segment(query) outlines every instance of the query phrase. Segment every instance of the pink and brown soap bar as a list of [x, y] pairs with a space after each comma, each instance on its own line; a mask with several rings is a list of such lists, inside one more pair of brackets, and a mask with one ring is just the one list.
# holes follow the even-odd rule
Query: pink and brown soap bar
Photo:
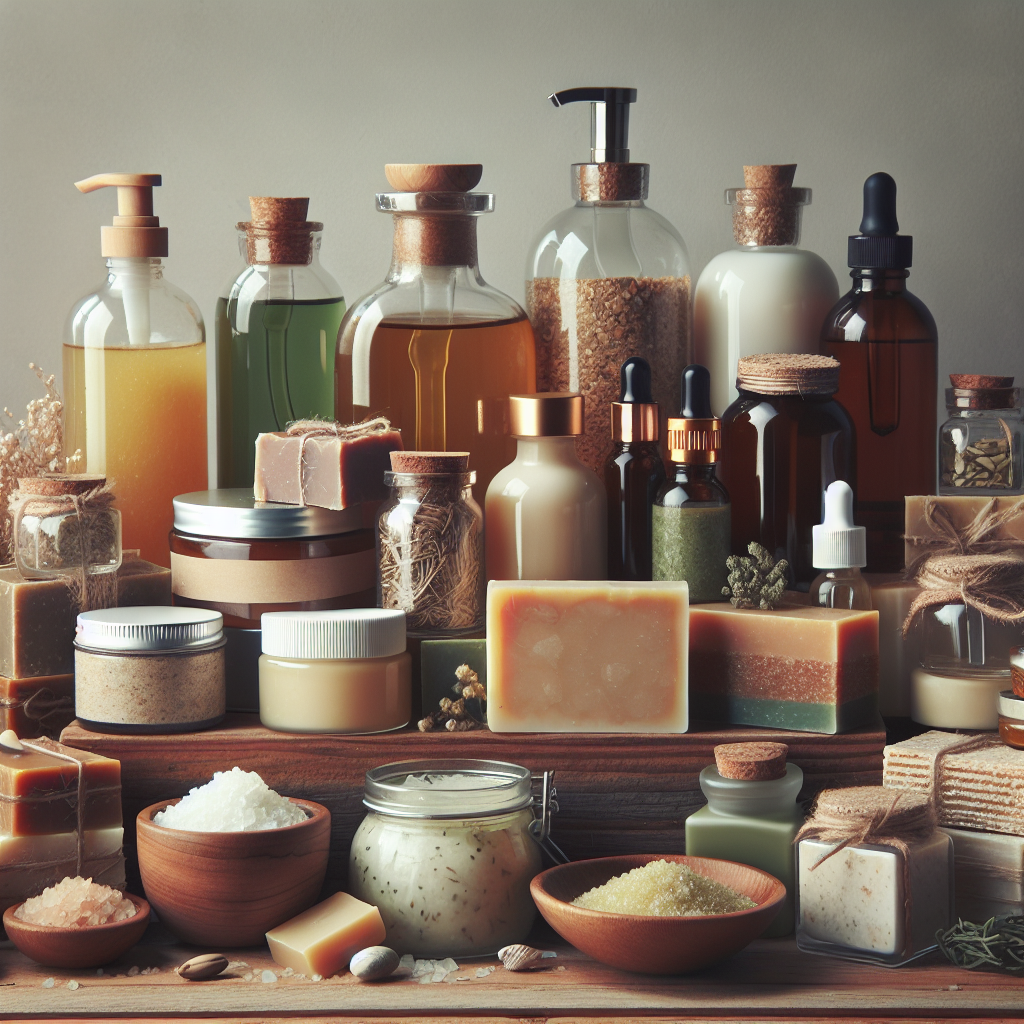
[[257, 501], [314, 506], [340, 510], [365, 502], [381, 502], [387, 495], [383, 474], [390, 469], [390, 452], [403, 449], [401, 434], [384, 419], [380, 418], [371, 422], [347, 426], [316, 421], [304, 421], [294, 424], [285, 432], [261, 433], [256, 440], [254, 495]]
[[877, 611], [850, 611], [803, 606], [787, 606], [769, 611], [733, 608], [730, 604], [718, 603], [690, 606], [690, 705], [692, 717], [706, 721], [825, 733], [842, 733], [876, 721], [879, 676]]

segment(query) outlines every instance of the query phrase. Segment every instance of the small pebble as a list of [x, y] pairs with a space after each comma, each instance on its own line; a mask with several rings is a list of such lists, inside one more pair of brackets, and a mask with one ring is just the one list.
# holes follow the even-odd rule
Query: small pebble
[[69, 990], [77, 990], [80, 986], [77, 980], [71, 979], [73, 980], [69, 980], [66, 986]]
[[42, 988], [53, 988], [55, 984], [55, 979], [52, 977], [47, 977], [42, 983]]
[[260, 977], [263, 983], [275, 983], [278, 979], [277, 975], [272, 970], [263, 970]]
[[365, 982], [371, 982], [391, 976], [399, 966], [400, 958], [395, 951], [385, 946], [372, 946], [357, 952], [350, 960], [349, 969], [354, 976]]

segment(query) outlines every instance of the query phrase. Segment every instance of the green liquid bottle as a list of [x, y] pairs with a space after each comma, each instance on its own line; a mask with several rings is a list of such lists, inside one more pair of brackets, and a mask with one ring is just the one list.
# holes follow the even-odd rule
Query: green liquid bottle
[[258, 433], [284, 430], [291, 421], [312, 418], [334, 420], [334, 359], [338, 332], [346, 307], [338, 283], [318, 264], [322, 223], [305, 221], [308, 199], [251, 198], [252, 221], [238, 224], [240, 247], [247, 265], [216, 305], [216, 346], [218, 390], [218, 483], [220, 487], [252, 487], [255, 443]]

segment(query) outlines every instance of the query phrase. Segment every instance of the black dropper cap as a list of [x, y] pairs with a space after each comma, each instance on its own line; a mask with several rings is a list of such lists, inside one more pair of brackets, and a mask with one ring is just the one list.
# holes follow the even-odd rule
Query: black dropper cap
[[690, 364], [683, 372], [681, 382], [681, 393], [682, 399], [680, 417], [687, 419], [713, 419], [714, 415], [711, 409], [711, 385], [710, 374], [707, 368], [699, 364]]
[[584, 87], [565, 90], [552, 94], [549, 98], [557, 108], [572, 102], [586, 101], [592, 103], [591, 146], [591, 163], [629, 163], [628, 137], [630, 104], [636, 102], [637, 90], [633, 88], [603, 87]]
[[622, 364], [620, 372], [620, 403], [653, 404], [650, 366], [646, 360], [640, 357], [630, 357]]
[[900, 235], [896, 212], [896, 183], [890, 175], [884, 172], [877, 172], [866, 179], [863, 190], [863, 216], [858, 235], [848, 237], [848, 266], [855, 268], [906, 268], [912, 266], [913, 236]]

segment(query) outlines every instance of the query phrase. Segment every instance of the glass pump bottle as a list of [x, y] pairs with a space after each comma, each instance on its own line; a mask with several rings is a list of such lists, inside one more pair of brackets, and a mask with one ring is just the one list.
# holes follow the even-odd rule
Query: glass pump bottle
[[482, 506], [489, 480], [515, 456], [515, 441], [507, 432], [508, 395], [536, 391], [534, 335], [525, 313], [515, 301], [484, 282], [478, 269], [476, 218], [493, 210], [494, 195], [469, 191], [480, 181], [482, 165], [392, 165], [385, 168], [394, 192], [377, 195], [377, 209], [394, 216], [394, 241], [391, 267], [384, 282], [350, 308], [340, 327], [335, 368], [336, 418], [354, 422], [371, 415], [384, 415], [402, 432], [406, 450], [470, 452], [470, 468], [477, 473], [473, 495]]
[[152, 188], [161, 184], [160, 174], [101, 174], [76, 183], [81, 192], [117, 186], [119, 211], [112, 225], [101, 228], [101, 253], [107, 260], [108, 278], [96, 291], [76, 303], [69, 316], [63, 349], [64, 417], [66, 454], [82, 453], [75, 471], [106, 476], [113, 486], [122, 516], [122, 542], [125, 549], [139, 549], [143, 558], [164, 566], [169, 565], [169, 535], [173, 518], [172, 500], [175, 495], [207, 488], [206, 350], [204, 321], [196, 302], [164, 278], [161, 258], [168, 253], [168, 231], [153, 214]]
[[837, 399], [848, 411], [857, 432], [858, 462], [855, 485], [855, 522], [867, 529], [867, 568], [869, 572], [897, 572], [903, 570], [904, 550], [903, 540], [905, 496], [935, 494], [936, 463], [935, 434], [937, 396], [937, 333], [934, 319], [924, 303], [907, 291], [906, 282], [912, 261], [913, 237], [900, 235], [896, 212], [896, 184], [890, 175], [879, 172], [865, 180], [863, 216], [859, 235], [849, 237], [848, 258], [854, 286], [827, 315], [821, 336], [825, 352], [839, 361], [842, 367]]
[[218, 300], [215, 317], [218, 397], [218, 478], [220, 487], [249, 487], [253, 485], [255, 443], [258, 433], [284, 430], [291, 421], [313, 418], [334, 420], [334, 366], [336, 341], [345, 306], [340, 287], [318, 262], [323, 224], [306, 220], [309, 198], [250, 197], [252, 220], [238, 224], [239, 247], [246, 266]]
[[[630, 355], [644, 358], [654, 370], [653, 401], [660, 406], [660, 432], [665, 437], [668, 410], [675, 406], [675, 387], [690, 357], [690, 268], [686, 245], [670, 223], [644, 204], [649, 192], [650, 165], [629, 162], [628, 133], [630, 105], [636, 101], [635, 88], [575, 88], [550, 96], [556, 108], [574, 102], [591, 103], [591, 161], [572, 165], [572, 195], [576, 203], [543, 226], [526, 264], [527, 306], [537, 339], [538, 389], [583, 393], [588, 410], [606, 409], [619, 398], [617, 369]], [[582, 462], [600, 475], [615, 447], [604, 420], [592, 415], [576, 447]]]

